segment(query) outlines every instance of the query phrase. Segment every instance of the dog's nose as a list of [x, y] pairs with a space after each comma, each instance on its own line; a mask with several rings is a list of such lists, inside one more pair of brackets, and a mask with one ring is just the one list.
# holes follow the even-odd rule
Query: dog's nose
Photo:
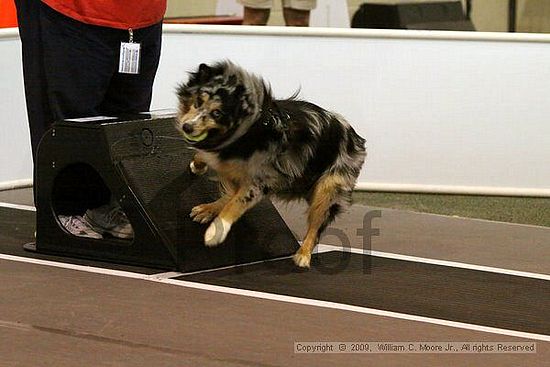
[[190, 133], [193, 131], [193, 126], [190, 124], [185, 123], [182, 125], [182, 129], [184, 132], [189, 134]]

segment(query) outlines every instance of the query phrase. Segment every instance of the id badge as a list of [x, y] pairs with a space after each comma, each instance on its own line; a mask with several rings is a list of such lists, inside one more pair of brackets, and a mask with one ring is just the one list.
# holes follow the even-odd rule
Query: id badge
[[119, 62], [119, 73], [128, 74], [139, 74], [141, 43], [133, 43], [133, 32], [130, 28], [129, 31], [130, 37], [129, 42], [121, 42]]

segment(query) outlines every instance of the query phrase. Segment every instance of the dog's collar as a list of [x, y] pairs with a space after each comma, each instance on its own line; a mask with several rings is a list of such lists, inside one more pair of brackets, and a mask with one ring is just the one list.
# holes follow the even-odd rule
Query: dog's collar
[[[290, 116], [287, 112], [281, 111], [274, 101], [269, 101], [272, 103], [265, 103], [263, 107], [258, 110], [258, 117], [251, 123], [250, 127], [261, 126], [264, 128], [271, 129], [281, 132], [289, 129], [289, 124]], [[223, 143], [219, 146], [208, 149], [210, 151], [215, 152], [220, 151], [238, 141], [241, 136], [232, 141]]]

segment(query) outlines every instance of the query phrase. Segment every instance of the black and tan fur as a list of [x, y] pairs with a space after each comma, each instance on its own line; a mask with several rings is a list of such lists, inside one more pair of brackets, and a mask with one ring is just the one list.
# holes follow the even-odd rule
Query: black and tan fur
[[364, 141], [342, 116], [305, 101], [292, 97], [288, 99], [275, 99], [272, 95], [270, 89], [263, 80], [228, 61], [223, 61], [210, 66], [201, 64], [196, 72], [191, 73], [188, 82], [178, 87], [179, 107], [177, 119], [177, 128], [194, 138], [208, 130], [207, 138], [199, 142], [188, 141], [197, 152], [191, 164], [191, 171], [201, 175], [209, 167], [217, 172], [223, 188], [221, 198], [213, 203], [207, 203], [194, 207], [190, 215], [196, 221], [202, 223], [212, 222], [205, 233], [205, 245], [216, 246], [224, 241], [232, 225], [248, 210], [265, 197], [276, 196], [285, 200], [304, 199], [308, 202], [308, 230], [301, 247], [294, 256], [295, 263], [301, 267], [309, 267], [311, 255], [321, 233], [342, 209], [350, 204], [352, 191], [366, 155]]

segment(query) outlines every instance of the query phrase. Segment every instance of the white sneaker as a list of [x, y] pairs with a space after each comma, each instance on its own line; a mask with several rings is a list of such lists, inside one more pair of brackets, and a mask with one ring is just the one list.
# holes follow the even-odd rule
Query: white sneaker
[[96, 231], [86, 222], [82, 216], [71, 216], [59, 215], [58, 218], [61, 223], [66, 230], [70, 233], [76, 236], [80, 237], [84, 237], [97, 239], [101, 239], [103, 238], [102, 234]]
[[83, 217], [83, 218], [90, 226], [95, 231], [103, 234], [107, 233], [114, 237], [125, 239], [129, 239], [133, 238], [133, 229], [127, 217], [120, 206], [115, 202], [96, 208], [87, 210]]

